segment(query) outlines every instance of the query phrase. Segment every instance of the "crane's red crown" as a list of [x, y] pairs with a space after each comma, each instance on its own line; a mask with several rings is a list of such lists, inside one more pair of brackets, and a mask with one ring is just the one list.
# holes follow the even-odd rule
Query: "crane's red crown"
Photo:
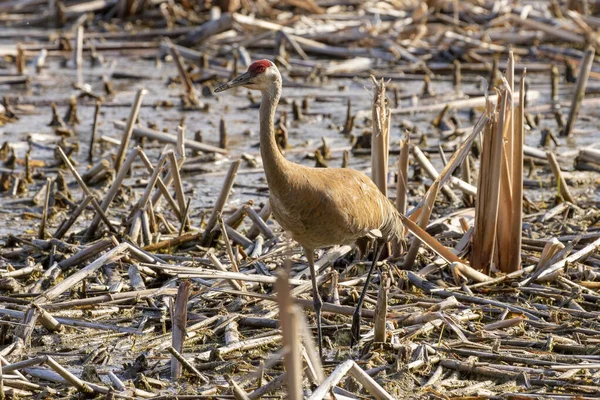
[[260, 74], [273, 65], [272, 62], [266, 59], [262, 59], [264, 60], [260, 60], [256, 61], [249, 66], [248, 70], [251, 74], [255, 76]]

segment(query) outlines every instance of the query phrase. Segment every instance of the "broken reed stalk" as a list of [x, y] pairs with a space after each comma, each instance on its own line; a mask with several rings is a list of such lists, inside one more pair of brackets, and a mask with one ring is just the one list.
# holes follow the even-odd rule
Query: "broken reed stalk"
[[[187, 309], [189, 296], [191, 288], [191, 284], [189, 280], [182, 280], [179, 285], [177, 295], [175, 302], [175, 308], [173, 313], [172, 330], [172, 342], [171, 347], [178, 353], [182, 352], [186, 333], [187, 317]], [[172, 354], [171, 361], [171, 367], [170, 371], [171, 380], [176, 380], [181, 377], [182, 369], [182, 365], [176, 356]]]
[[362, 385], [368, 393], [378, 400], [393, 400], [393, 397], [388, 393], [359, 366], [352, 360], [347, 360], [336, 367], [329, 377], [327, 377], [323, 383], [313, 391], [312, 395], [307, 400], [322, 400], [330, 393], [331, 389], [335, 386], [348, 374], [349, 374]]
[[282, 334], [282, 340], [284, 359], [284, 363], [286, 370], [287, 398], [291, 400], [303, 400], [302, 379], [302, 372], [301, 341], [298, 337], [301, 328], [297, 317], [298, 310], [292, 297], [289, 282], [289, 272], [291, 268], [291, 264], [288, 258], [285, 263], [286, 267], [279, 271], [276, 282], [277, 298], [279, 309], [279, 317]]
[[214, 238], [213, 228], [215, 227], [218, 218], [218, 214], [222, 212], [234, 183], [237, 172], [241, 163], [241, 159], [233, 162], [232, 163], [225, 178], [219, 197], [207, 222], [201, 241], [201, 246], [208, 246]]
[[57, 150], [60, 156], [65, 164], [71, 172], [75, 178], [78, 184], [86, 196], [92, 197], [91, 203], [95, 210], [97, 212], [101, 219], [107, 226], [111, 233], [117, 233], [116, 229], [113, 226], [109, 220], [95, 197], [89, 189], [66, 155], [60, 146], [58, 146]]
[[[221, 233], [223, 236], [223, 240], [224, 240], [227, 253], [230, 260], [231, 268], [233, 272], [239, 273], [239, 268], [233, 249], [229, 240], [228, 234], [225, 223], [220, 213], [218, 213], [217, 217], [219, 225], [221, 229]], [[243, 281], [237, 281], [238, 285], [245, 291], [245, 285]]]
[[[489, 275], [495, 246], [500, 184], [500, 176], [503, 147], [503, 138], [502, 133], [498, 128], [498, 110], [493, 110], [493, 116], [488, 121], [484, 129], [480, 167], [475, 205], [475, 218], [471, 259], [471, 266]], [[502, 103], [506, 103], [506, 88], [500, 90], [499, 98]]]
[[[258, 213], [258, 215], [265, 223], [269, 220], [271, 215], [271, 211], [270, 202], [266, 201], [262, 208]], [[247, 232], [247, 236], [250, 240], [254, 240], [258, 236], [261, 231], [257, 224], [255, 222]]]
[[[456, 183], [462, 182], [463, 181], [453, 179], [453, 173], [464, 161], [466, 157], [470, 154], [472, 148], [472, 144], [476, 137], [479, 137], [482, 131], [484, 130], [490, 119], [486, 113], [483, 113], [476, 123], [470, 135], [462, 141], [444, 168], [434, 180], [440, 182], [440, 187], [442, 187], [449, 181]], [[412, 221], [416, 221], [416, 216], [423, 206], [426, 196], [406, 215], [410, 215]], [[471, 188], [458, 185], [458, 186], [463, 192], [475, 195]]]
[[[136, 158], [142, 149], [138, 146], [131, 150], [128, 155], [122, 166], [123, 168], [119, 170], [109, 190], [102, 201], [101, 208], [104, 211], [108, 210], [109, 205], [116, 196], [117, 195], [122, 183]], [[87, 238], [93, 237], [101, 219], [100, 215], [96, 214], [84, 235]]]
[[152, 175], [148, 181], [144, 192], [133, 211], [133, 216], [129, 234], [133, 242], [137, 243], [141, 231], [143, 226], [142, 223], [142, 215], [146, 213], [151, 194], [159, 178], [159, 176], [167, 159], [174, 151], [170, 150], [167, 152], [162, 154], [160, 157]]
[[[408, 176], [409, 154], [409, 135], [406, 135], [406, 139], [402, 139], [400, 143], [400, 152], [398, 160], [398, 173], [396, 189], [396, 208], [402, 215], [406, 214], [406, 210], [408, 190]], [[393, 242], [393, 258], [400, 258], [402, 250], [400, 240]]]
[[231, 386], [234, 397], [235, 400], [250, 400], [250, 398], [240, 385], [239, 386], [232, 377], [226, 374], [225, 377], [230, 386]]
[[512, 166], [513, 153], [512, 155], [514, 133], [511, 129], [512, 126], [511, 119], [513, 104], [513, 94], [510, 88], [510, 84], [504, 80], [506, 90], [500, 106], [498, 117], [498, 129], [504, 139], [503, 148], [501, 155], [500, 180], [498, 210], [496, 230], [496, 243], [494, 251], [494, 256], [498, 263], [497, 268], [502, 271], [508, 272], [508, 260], [510, 257], [511, 232], [510, 227], [512, 216]]
[[[215, 268], [216, 269], [223, 272], [227, 272], [227, 270], [220, 261], [214, 254], [210, 253], [209, 252], [208, 257], [212, 264]], [[244, 287], [241, 286], [243, 282], [230, 279], [226, 279], [225, 281], [235, 290], [237, 290], [241, 292], [244, 291]]]
[[387, 178], [388, 166], [389, 144], [389, 138], [391, 119], [391, 111], [388, 105], [387, 101], [385, 84], [383, 78], [379, 84], [374, 76], [370, 76], [374, 84], [374, 96], [372, 110], [372, 137], [371, 150], [372, 178], [375, 183], [383, 194], [387, 196]]
[[93, 120], [93, 124], [88, 153], [88, 161], [89, 163], [93, 163], [93, 153], [98, 126], [100, 110], [101, 110], [101, 104], [102, 104], [100, 100], [96, 102]]
[[180, 223], [185, 226], [185, 218], [184, 211], [186, 208], [186, 201], [183, 186], [182, 180], [179, 171], [179, 164], [177, 160], [174, 152], [169, 153], [169, 158], [171, 171], [173, 178], [173, 187], [174, 187], [179, 211], [180, 211], [178, 215], [180, 219]]
[[38, 234], [38, 238], [43, 240], [45, 238], [47, 219], [49, 210], [48, 209], [49, 207], [50, 195], [52, 187], [52, 182], [51, 178], [47, 178], [45, 187], [46, 187], [43, 210], [42, 213], [42, 218]]
[[[154, 130], [149, 128], [137, 126], [133, 130], [133, 136], [136, 137], [146, 138], [164, 143], [177, 144], [177, 138], [175, 135]], [[192, 150], [210, 153], [228, 154], [227, 150], [214, 146], [202, 143], [195, 140], [185, 139], [185, 145]], [[123, 129], [128, 125], [121, 121], [113, 121], [113, 124], [116, 128]]]
[[576, 205], [577, 203], [575, 199], [570, 192], [570, 191], [562, 173], [560, 166], [553, 152], [548, 150], [546, 153], [548, 162], [556, 181], [558, 192], [564, 201], [570, 202]]
[[119, 173], [124, 160], [127, 149], [138, 117], [144, 95], [148, 92], [144, 89], [140, 87], [137, 92], [133, 103], [127, 123], [123, 134], [118, 152], [115, 161], [114, 169]]
[[[184, 218], [182, 216], [183, 211], [179, 207], [177, 203], [169, 191], [164, 181], [159, 177], [156, 182], [156, 184], [159, 190], [157, 193], [162, 194], [173, 211], [180, 221]], [[140, 149], [139, 155], [146, 168], [150, 174], [154, 175], [154, 167], [143, 150]], [[173, 169], [169, 169], [167, 176], [168, 177], [174, 178], [174, 173]], [[151, 201], [148, 206], [150, 210], [153, 210], [153, 205]], [[183, 161], [180, 161], [176, 164], [181, 165]], [[174, 181], [171, 178], [170, 181]], [[165, 177], [165, 181], [167, 180]]]
[[507, 268], [504, 272], [513, 272], [521, 269], [522, 228], [523, 212], [523, 178], [525, 115], [525, 94], [526, 70], [524, 70], [520, 82], [519, 99], [519, 103], [516, 109], [514, 125], [512, 172], [512, 206], [510, 230], [510, 239], [508, 262]]
[[197, 105], [200, 103], [190, 77], [187, 71], [182, 57], [177, 47], [172, 44], [169, 39], [167, 39], [169, 46], [171, 54], [174, 60], [178, 70], [181, 79], [182, 85], [185, 91], [186, 95], [186, 99], [190, 105]]
[[387, 272], [383, 271], [381, 275], [374, 318], [374, 342], [379, 343], [384, 343], [386, 340], [386, 321], [388, 306], [388, 298], [387, 294], [389, 289], [389, 281]]
[[64, 221], [59, 227], [53, 237], [57, 239], [62, 239], [81, 214], [87, 207], [92, 200], [92, 196], [85, 196], [84, 198], [74, 211], [73, 211], [68, 220]]
[[590, 74], [595, 54], [595, 47], [589, 46], [584, 53], [580, 66], [579, 74], [578, 74], [574, 93], [566, 125], [559, 135], [564, 136], [569, 136], [572, 134], [575, 123], [576, 122], [581, 104], [585, 95], [585, 91], [589, 75]]
[[39, 305], [50, 302], [74, 286], [106, 264], [117, 260], [124, 256], [124, 252], [131, 247], [126, 243], [121, 243], [85, 267], [66, 278], [59, 283], [42, 293], [34, 299], [34, 303]]
[[48, 357], [45, 363], [49, 366], [64, 379], [70, 384], [76, 388], [80, 391], [84, 393], [90, 394], [94, 392], [92, 388], [83, 381], [71, 373], [54, 360], [52, 357]]
[[[275, 238], [275, 234], [273, 232], [268, 226], [259, 213], [257, 213], [249, 204], [247, 207], [247, 212], [248, 216], [253, 222], [253, 227], [255, 226], [267, 239], [271, 239]], [[249, 233], [248, 236], [249, 238]]]
[[[425, 230], [431, 215], [439, 189], [439, 182], [435, 181], [426, 195], [426, 201], [418, 220], [418, 225], [421, 229]], [[403, 269], [412, 269], [416, 257], [421, 244], [421, 240], [415, 236], [411, 242], [411, 244], [403, 263]]]
[[181, 365], [181, 366], [201, 380], [204, 384], [208, 384], [209, 380], [196, 368], [181, 354], [172, 346], [169, 346], [167, 349], [171, 354]]
[[[439, 174], [433, 165], [421, 150], [416, 144], [413, 148], [413, 156], [426, 173], [429, 178], [436, 181], [439, 176]], [[447, 186], [441, 187], [441, 191], [448, 200], [452, 203], [457, 203], [459, 200], [458, 196]]]

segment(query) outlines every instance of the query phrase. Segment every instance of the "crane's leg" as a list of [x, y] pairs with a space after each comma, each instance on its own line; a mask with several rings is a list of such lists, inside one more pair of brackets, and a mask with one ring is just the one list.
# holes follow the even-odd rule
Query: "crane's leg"
[[351, 334], [351, 347], [360, 340], [360, 329], [361, 321], [362, 307], [371, 276], [375, 266], [377, 263], [386, 242], [379, 243], [377, 240], [375, 243], [375, 249], [372, 262], [364, 285], [355, 310], [353, 314], [352, 323]]
[[313, 302], [314, 306], [317, 325], [317, 332], [319, 352], [321, 358], [323, 358], [322, 337], [322, 323], [321, 314], [323, 303], [321, 297], [319, 293], [317, 281], [317, 276], [314, 263], [314, 250], [305, 248], [305, 254], [309, 264], [311, 276], [313, 291]]

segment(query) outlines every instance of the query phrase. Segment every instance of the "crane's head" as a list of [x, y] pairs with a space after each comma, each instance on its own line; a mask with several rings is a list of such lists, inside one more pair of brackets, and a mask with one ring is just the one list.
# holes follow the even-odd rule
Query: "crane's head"
[[269, 60], [264, 59], [256, 61], [249, 66], [247, 72], [217, 87], [214, 91], [217, 92], [221, 92], [236, 87], [241, 86], [255, 90], [265, 90], [282, 79], [276, 65]]

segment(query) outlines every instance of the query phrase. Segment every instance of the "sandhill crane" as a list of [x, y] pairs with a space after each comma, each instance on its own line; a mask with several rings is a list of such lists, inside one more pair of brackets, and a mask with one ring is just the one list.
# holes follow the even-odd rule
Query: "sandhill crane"
[[389, 199], [383, 195], [371, 179], [359, 171], [343, 168], [311, 168], [288, 161], [279, 150], [275, 137], [274, 121], [275, 113], [282, 91], [282, 79], [278, 69], [270, 60], [259, 60], [250, 65], [247, 72], [216, 88], [215, 93], [241, 86], [262, 92], [262, 101], [260, 107], [260, 150], [270, 194], [269, 200], [274, 217], [283, 229], [291, 234], [292, 238], [303, 247], [310, 269], [317, 326], [319, 349], [322, 357], [322, 342], [321, 319], [322, 300], [319, 294], [314, 263], [314, 250], [325, 246], [360, 243], [377, 235], [374, 257], [353, 318], [352, 335], [355, 341], [359, 336], [361, 309], [369, 279], [380, 254], [383, 241], [403, 237], [403, 228], [400, 215]]

